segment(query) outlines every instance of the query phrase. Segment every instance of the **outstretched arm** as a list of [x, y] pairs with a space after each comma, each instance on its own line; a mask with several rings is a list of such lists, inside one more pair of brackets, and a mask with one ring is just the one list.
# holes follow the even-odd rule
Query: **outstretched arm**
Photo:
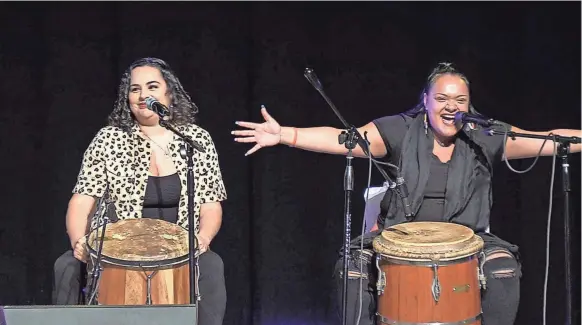
[[[261, 123], [243, 122], [236, 122], [236, 124], [248, 130], [236, 130], [231, 133], [236, 136], [235, 141], [243, 143], [255, 143], [255, 146], [250, 149], [245, 155], [249, 155], [255, 152], [261, 148], [282, 144], [309, 151], [332, 154], [347, 154], [347, 150], [343, 144], [339, 144], [338, 137], [343, 130], [331, 127], [313, 127], [307, 128], [281, 127], [277, 121], [268, 114], [267, 110], [263, 107], [261, 110], [265, 122]], [[370, 143], [370, 148], [372, 155], [378, 158], [385, 156], [387, 154], [385, 145], [376, 126], [372, 122], [357, 129], [362, 136], [366, 135]], [[358, 145], [353, 151], [354, 156], [359, 157], [365, 157], [364, 153]]]
[[[506, 144], [506, 159], [510, 160], [515, 159], [531, 158], [537, 156], [544, 141], [543, 139], [526, 138], [518, 137], [514, 140], [508, 137]], [[528, 131], [520, 129], [512, 125], [511, 131], [518, 133], [532, 134], [537, 135], [547, 135], [551, 134], [569, 137], [573, 136], [578, 137], [582, 137], [582, 130], [564, 129], [558, 129], [549, 131], [541, 132]], [[554, 145], [553, 141], [549, 140], [545, 143], [541, 153], [542, 156], [549, 156], [553, 155], [554, 149]], [[570, 152], [575, 153], [579, 153], [582, 148], [582, 144], [572, 144], [570, 148]]]

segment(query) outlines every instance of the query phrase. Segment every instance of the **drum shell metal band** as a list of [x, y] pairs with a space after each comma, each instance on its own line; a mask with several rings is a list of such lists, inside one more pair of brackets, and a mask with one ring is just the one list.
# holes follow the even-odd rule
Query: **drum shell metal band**
[[481, 314], [464, 320], [451, 322], [407, 322], [397, 321], [391, 320], [377, 313], [377, 319], [380, 324], [391, 325], [461, 325], [480, 324], [482, 318]]
[[376, 266], [378, 273], [378, 280], [376, 284], [379, 295], [383, 294], [386, 283], [386, 278], [382, 269], [380, 261], [387, 262], [390, 264], [403, 265], [409, 265], [429, 267], [433, 268], [441, 266], [453, 265], [471, 261], [471, 260], [478, 259], [478, 267], [477, 272], [480, 289], [486, 289], [486, 280], [483, 269], [485, 259], [485, 255], [483, 251], [479, 251], [479, 252], [457, 259], [437, 260], [439, 261], [429, 260], [407, 260], [391, 257], [384, 254], [376, 253]]
[[480, 252], [454, 259], [440, 260], [430, 260], [426, 259], [422, 260], [407, 260], [399, 258], [395, 258], [384, 254], [377, 254], [377, 259], [388, 262], [392, 264], [405, 265], [424, 266], [429, 267], [438, 266], [442, 266], [458, 264], [470, 261], [474, 259], [479, 258]]
[[[183, 264], [189, 261], [189, 256], [187, 255], [177, 257], [163, 260], [147, 261], [135, 261], [118, 259], [114, 258], [104, 255], [102, 255], [101, 262], [116, 266], [126, 267], [130, 269], [145, 269], [154, 268], [159, 269], [165, 267], [170, 268], [174, 266]], [[89, 250], [92, 257], [96, 252], [89, 246]]]

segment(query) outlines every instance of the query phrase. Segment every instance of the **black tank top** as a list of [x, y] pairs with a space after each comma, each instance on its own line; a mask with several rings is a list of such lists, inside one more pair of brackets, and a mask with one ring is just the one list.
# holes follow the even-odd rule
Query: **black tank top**
[[165, 176], [149, 176], [145, 194], [142, 215], [145, 218], [161, 219], [173, 223], [177, 223], [178, 217], [178, 209], [181, 191], [181, 184], [180, 179], [177, 173]]
[[425, 188], [423, 201], [414, 221], [431, 221], [435, 222], [444, 221], [444, 214], [445, 194], [448, 175], [448, 163], [443, 163], [434, 155], [432, 155], [428, 180]]

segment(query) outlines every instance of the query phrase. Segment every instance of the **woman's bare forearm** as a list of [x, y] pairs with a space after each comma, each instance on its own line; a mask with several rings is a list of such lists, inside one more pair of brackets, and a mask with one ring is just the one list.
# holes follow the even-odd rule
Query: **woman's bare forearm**
[[[281, 139], [280, 143], [286, 145], [304, 150], [315, 152], [331, 154], [346, 155], [348, 152], [344, 144], [340, 144], [338, 138], [343, 130], [331, 127], [315, 127], [305, 128], [281, 127]], [[385, 151], [384, 146], [377, 130], [370, 125], [358, 129], [362, 136], [365, 131], [371, 134], [375, 132], [370, 138], [372, 153], [377, 157], [385, 155]], [[365, 157], [364, 153], [360, 147], [356, 146], [353, 150], [354, 157]]]

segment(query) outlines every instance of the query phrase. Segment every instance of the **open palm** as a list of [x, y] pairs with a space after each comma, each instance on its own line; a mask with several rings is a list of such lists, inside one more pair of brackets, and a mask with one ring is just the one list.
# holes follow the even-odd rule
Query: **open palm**
[[265, 107], [262, 105], [261, 112], [265, 122], [259, 124], [259, 123], [246, 122], [242, 121], [236, 122], [236, 124], [249, 130], [236, 130], [232, 132], [232, 134], [239, 137], [235, 137], [235, 141], [243, 143], [255, 143], [257, 144], [244, 155], [249, 155], [264, 147], [274, 146], [280, 143], [281, 137], [281, 127], [275, 119], [269, 115]]

